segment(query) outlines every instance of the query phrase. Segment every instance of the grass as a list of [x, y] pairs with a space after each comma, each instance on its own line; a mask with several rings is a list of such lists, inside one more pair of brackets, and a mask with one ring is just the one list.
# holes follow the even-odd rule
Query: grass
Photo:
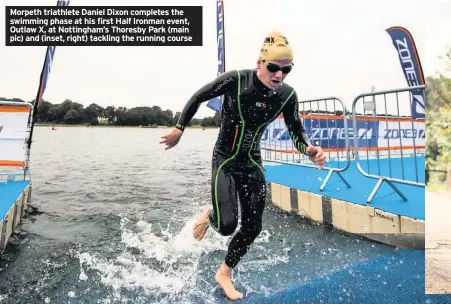
[[431, 182], [426, 185], [426, 190], [430, 192], [441, 192], [446, 191], [446, 183], [444, 182], [440, 183], [434, 182], [431, 183]]

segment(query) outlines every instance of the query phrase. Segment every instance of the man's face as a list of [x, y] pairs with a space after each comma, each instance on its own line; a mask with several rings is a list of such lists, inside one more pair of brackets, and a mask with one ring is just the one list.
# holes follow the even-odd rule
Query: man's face
[[[259, 77], [262, 82], [266, 86], [270, 88], [275, 88], [281, 85], [283, 80], [284, 80], [290, 70], [292, 66], [292, 60], [260, 60], [260, 58], [257, 62], [257, 68], [259, 72]], [[285, 73], [282, 72], [286, 69]]]

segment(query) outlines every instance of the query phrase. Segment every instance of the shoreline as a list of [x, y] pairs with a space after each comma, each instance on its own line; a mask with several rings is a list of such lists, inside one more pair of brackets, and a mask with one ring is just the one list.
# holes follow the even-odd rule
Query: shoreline
[[[95, 128], [133, 128], [154, 129], [171, 129], [175, 127], [173, 126], [141, 126], [143, 127], [135, 126], [131, 126], [111, 125], [107, 125], [101, 124], [97, 125], [79, 124], [57, 124], [43, 123], [45, 124], [40, 123], [36, 123], [34, 127], [52, 127], [59, 128], [66, 127]], [[186, 129], [216, 129], [219, 127], [215, 127], [209, 126], [203, 127], [199, 125], [194, 125], [192, 126], [186, 127]]]

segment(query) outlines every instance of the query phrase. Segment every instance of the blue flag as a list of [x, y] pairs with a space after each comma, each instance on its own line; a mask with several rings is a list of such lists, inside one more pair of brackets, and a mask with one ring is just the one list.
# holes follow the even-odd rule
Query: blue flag
[[[32, 148], [31, 147], [33, 132], [37, 117], [38, 107], [42, 100], [50, 73], [52, 65], [56, 47], [54, 46], [48, 46], [46, 51], [43, 68], [41, 72], [39, 86], [33, 110], [29, 117], [29, 123], [32, 116], [33, 117], [28, 142], [28, 149]], [[68, 6], [70, 1], [70, 0], [61, 1], [59, 0], [57, 2], [57, 6]]]
[[[224, 23], [224, 5], [223, 0], [217, 0], [217, 35], [218, 65], [218, 69], [217, 76], [221, 75], [225, 70], [225, 46]], [[222, 95], [212, 99], [208, 101], [207, 106], [208, 107], [217, 112], [221, 112], [223, 99]]]
[[[393, 44], [397, 51], [403, 71], [409, 87], [421, 85], [425, 84], [424, 76], [419, 57], [413, 38], [409, 31], [402, 27], [397, 26], [385, 29], [392, 39]], [[425, 93], [424, 89], [412, 90], [412, 115], [414, 119], [421, 118], [425, 118]]]
[[[42, 74], [41, 83], [39, 87], [38, 95], [35, 104], [35, 108], [37, 108], [42, 99], [42, 97], [45, 91], [48, 79], [51, 69], [55, 52], [56, 47], [54, 46], [48, 46], [47, 49]], [[57, 6], [68, 6], [70, 1], [70, 0], [66, 1], [57, 1]]]

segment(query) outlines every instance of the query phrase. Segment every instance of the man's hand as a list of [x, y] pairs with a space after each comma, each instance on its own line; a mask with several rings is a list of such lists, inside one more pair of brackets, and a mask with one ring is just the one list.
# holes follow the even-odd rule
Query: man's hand
[[178, 144], [183, 133], [184, 132], [176, 128], [174, 128], [171, 133], [161, 137], [162, 139], [160, 142], [160, 144], [166, 144], [165, 150], [167, 150], [173, 147]]
[[319, 166], [320, 169], [323, 169], [324, 165], [326, 161], [326, 157], [321, 147], [315, 146], [309, 146], [307, 149], [307, 154], [310, 160]]

